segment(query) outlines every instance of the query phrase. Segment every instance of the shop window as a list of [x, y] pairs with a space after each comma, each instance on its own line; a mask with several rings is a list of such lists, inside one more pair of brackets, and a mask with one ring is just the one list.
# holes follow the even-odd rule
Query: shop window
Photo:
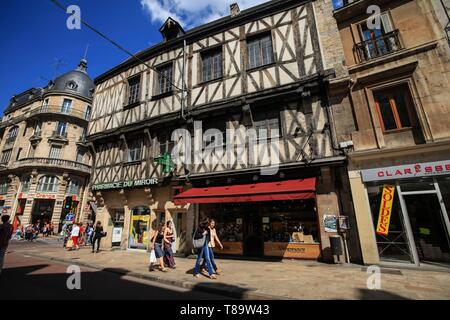
[[409, 89], [406, 85], [403, 85], [392, 88], [374, 92], [374, 98], [378, 114], [383, 131], [398, 130], [400, 129], [413, 127], [415, 117], [413, 104]]
[[[384, 235], [376, 234], [376, 240], [380, 259], [384, 261], [400, 261], [413, 262], [413, 257], [411, 253], [405, 226], [398, 193], [395, 189], [388, 234], [389, 235]], [[382, 201], [383, 185], [378, 186], [371, 186], [367, 188], [369, 198], [369, 202], [373, 220], [374, 230], [377, 229], [380, 207]]]
[[263, 225], [264, 242], [313, 243], [319, 243], [319, 237], [317, 215], [315, 208], [315, 200], [303, 200], [301, 201], [278, 201], [261, 206], [261, 217]]
[[146, 250], [148, 246], [150, 240], [151, 230], [150, 224], [151, 220], [151, 212], [149, 208], [144, 206], [140, 207], [136, 207], [131, 210], [131, 219], [129, 239], [128, 244], [130, 249], [137, 249]]
[[205, 82], [221, 78], [222, 76], [222, 49], [221, 47], [218, 49], [210, 50], [201, 54], [202, 64], [202, 81]]
[[55, 176], [45, 176], [39, 179], [38, 187], [38, 191], [45, 192], [56, 192], [58, 191], [59, 181], [57, 177]]
[[271, 33], [265, 33], [265, 34], [250, 38], [247, 42], [248, 53], [248, 57], [249, 69], [255, 68], [273, 63], [274, 61], [273, 47], [272, 42], [272, 38]]

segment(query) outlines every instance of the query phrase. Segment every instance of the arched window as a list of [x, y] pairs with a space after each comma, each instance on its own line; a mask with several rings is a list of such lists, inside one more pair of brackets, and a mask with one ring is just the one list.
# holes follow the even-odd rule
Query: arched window
[[77, 195], [79, 192], [80, 184], [78, 180], [70, 180], [67, 186], [67, 188], [66, 193], [68, 194]]
[[59, 181], [57, 177], [55, 176], [42, 176], [44, 177], [40, 178], [38, 186], [38, 191], [45, 192], [57, 192], [58, 190]]

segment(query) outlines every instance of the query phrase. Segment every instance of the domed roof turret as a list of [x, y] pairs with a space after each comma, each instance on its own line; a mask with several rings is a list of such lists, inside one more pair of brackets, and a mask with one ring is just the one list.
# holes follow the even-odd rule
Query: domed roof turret
[[65, 92], [78, 95], [84, 97], [88, 99], [92, 99], [93, 91], [95, 87], [94, 83], [87, 73], [87, 60], [82, 59], [79, 64], [77, 68], [58, 77], [53, 81], [49, 85], [49, 91], [61, 92]]

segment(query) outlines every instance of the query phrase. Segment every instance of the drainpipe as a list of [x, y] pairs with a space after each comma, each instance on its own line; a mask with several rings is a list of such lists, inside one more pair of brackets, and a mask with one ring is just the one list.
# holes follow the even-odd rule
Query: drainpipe
[[185, 98], [186, 84], [185, 80], [186, 70], [186, 40], [183, 40], [183, 56], [182, 75], [182, 79], [181, 106], [181, 116], [183, 120], [186, 120], [185, 109]]

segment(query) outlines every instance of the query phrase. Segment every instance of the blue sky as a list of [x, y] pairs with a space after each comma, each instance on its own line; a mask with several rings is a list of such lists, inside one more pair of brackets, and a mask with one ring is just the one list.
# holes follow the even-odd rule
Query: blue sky
[[[129, 57], [85, 27], [80, 30], [69, 30], [66, 26], [67, 15], [49, 0], [1, 0], [0, 5], [0, 108], [2, 112], [12, 96], [32, 87], [45, 86], [49, 80], [60, 74], [75, 68], [84, 54], [85, 48], [89, 44], [88, 59], [89, 63], [88, 72], [94, 78], [125, 60]], [[81, 8], [81, 17], [132, 52], [135, 53], [162, 41], [158, 29], [169, 15], [178, 19], [187, 30], [191, 28], [228, 14], [229, 4], [237, 1], [229, 0], [215, 0], [211, 1], [199, 0], [59, 0], [64, 6], [77, 5]], [[238, 0], [241, 10], [268, 0]], [[63, 64], [56, 68], [57, 60], [62, 60]]]

